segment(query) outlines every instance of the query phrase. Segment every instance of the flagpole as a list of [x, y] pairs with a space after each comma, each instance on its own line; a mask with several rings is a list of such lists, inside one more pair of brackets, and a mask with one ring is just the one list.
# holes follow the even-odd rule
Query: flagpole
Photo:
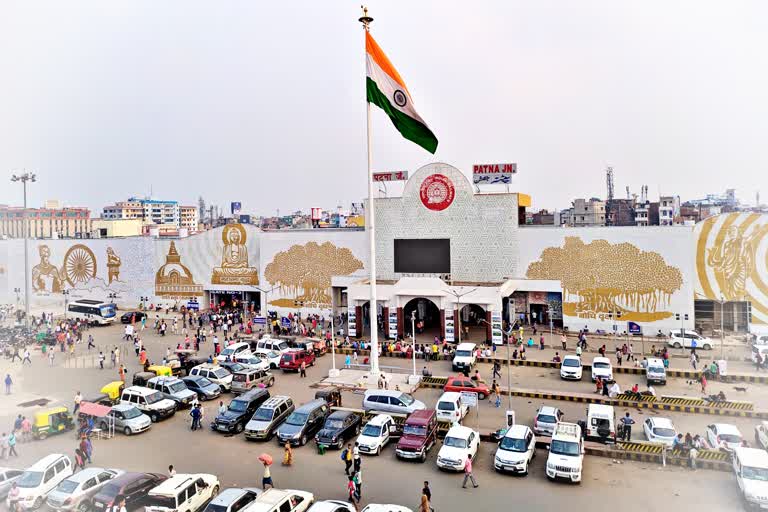
[[[371, 374], [379, 374], [379, 363], [378, 359], [379, 353], [378, 334], [377, 330], [378, 326], [377, 296], [376, 289], [376, 262], [374, 196], [372, 165], [371, 134], [371, 105], [366, 96], [367, 140], [367, 161], [368, 171], [367, 175], [368, 185], [368, 210], [365, 214], [368, 220], [369, 238], [370, 299], [369, 303], [371, 339], [370, 348], [370, 368]], [[363, 15], [359, 20], [363, 25], [364, 30], [367, 34], [373, 18], [368, 16], [367, 8], [363, 6]]]

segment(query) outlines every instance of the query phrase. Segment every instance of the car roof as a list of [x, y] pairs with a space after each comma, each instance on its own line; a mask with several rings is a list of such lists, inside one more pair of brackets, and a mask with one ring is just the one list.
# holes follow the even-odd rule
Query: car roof
[[257, 398], [265, 394], [267, 394], [270, 392], [265, 388], [257, 388], [247, 391], [247, 392], [233, 398], [232, 401], [238, 400], [245, 401], [249, 401]]
[[511, 438], [521, 438], [525, 437], [530, 430], [528, 426], [521, 424], [516, 424], [511, 426], [510, 426], [506, 433], [505, 433], [504, 437]]
[[422, 425], [426, 425], [432, 417], [436, 416], [436, 411], [432, 409], [421, 409], [413, 412], [408, 416], [405, 423], [408, 424]]
[[654, 427], [666, 428], [670, 428], [674, 429], [674, 425], [671, 419], [663, 417], [653, 417], [648, 419], [650, 419]]
[[449, 430], [445, 436], [448, 436], [465, 438], [475, 431], [468, 427], [461, 425], [453, 425]]
[[135, 405], [131, 405], [133, 404], [119, 402], [119, 403], [116, 404], [112, 406], [112, 410], [119, 411], [126, 411], [135, 408]]
[[159, 383], [174, 382], [180, 380], [182, 380], [175, 376], [157, 376], [150, 379], [148, 380], [154, 383]]
[[105, 471], [114, 471], [105, 468], [95, 467], [88, 467], [90, 468], [85, 468], [74, 474], [70, 476], [65, 480], [67, 480], [80, 483], [88, 479], [98, 475]]
[[36, 462], [27, 469], [32, 471], [43, 470], [45, 469], [53, 463], [66, 455], [60, 454], [49, 454]]
[[376, 426], [380, 426], [382, 424], [386, 421], [392, 420], [392, 417], [390, 415], [382, 414], [378, 414], [371, 418], [368, 422], [368, 424]]
[[[311, 512], [333, 512], [338, 510], [342, 507], [346, 507], [351, 506], [346, 502], [341, 501], [333, 500], [316, 501], [310, 508]], [[342, 508], [342, 510], [346, 510], [346, 508]]]
[[338, 410], [331, 413], [328, 417], [328, 419], [344, 419], [354, 414], [354, 413], [350, 411]]
[[610, 359], [606, 357], [598, 356], [597, 356], [593, 358], [593, 363], [598, 362], [606, 362], [610, 364]]
[[580, 356], [572, 354], [567, 354], [563, 356], [563, 359], [575, 359], [580, 360]]
[[537, 413], [538, 414], [549, 414], [553, 415], [560, 410], [556, 407], [553, 406], [541, 405]]
[[598, 404], [588, 404], [588, 412], [591, 412], [599, 414], [606, 414], [613, 415], [615, 410], [612, 405]]
[[459, 344], [456, 348], [456, 350], [470, 350], [475, 348], [476, 344], [474, 343], [464, 342]]
[[222, 491], [209, 503], [215, 505], [226, 506], [238, 499], [249, 491], [247, 489], [232, 487], [234, 488], [227, 488]]
[[126, 484], [134, 481], [146, 475], [150, 475], [154, 477], [158, 477], [159, 475], [151, 473], [133, 472], [127, 472], [112, 479], [110, 483], [115, 484], [118, 486], [122, 486]]
[[301, 405], [294, 410], [297, 412], [309, 412], [321, 406], [327, 406], [327, 402], [322, 399], [314, 399]]
[[262, 404], [261, 404], [260, 408], [274, 408], [286, 401], [290, 399], [290, 397], [283, 395], [277, 395], [271, 397]]
[[663, 366], [663, 361], [659, 358], [649, 358], [647, 359], [648, 365], [660, 366]]
[[762, 468], [768, 468], [768, 452], [762, 449], [743, 447], [735, 447], [735, 453], [741, 462], [743, 466]]
[[366, 398], [373, 395], [380, 396], [390, 396], [397, 397], [404, 393], [402, 391], [394, 390], [371, 389], [365, 391], [365, 396]]
[[305, 491], [301, 491], [289, 489], [278, 489], [270, 488], [259, 495], [256, 500], [247, 506], [244, 510], [271, 510], [271, 506], [277, 504], [288, 496], [295, 494], [308, 496], [312, 494]]
[[130, 386], [123, 391], [128, 391], [135, 392], [137, 393], [145, 396], [151, 394], [157, 393], [157, 391], [143, 386]]
[[717, 423], [713, 424], [719, 434], [733, 434], [741, 436], [741, 434], [737, 427], [731, 424], [721, 423]]
[[230, 348], [238, 348], [242, 346], [249, 346], [251, 345], [247, 342], [238, 342], [230, 344], [226, 347], [225, 348], [225, 349]]
[[461, 395], [459, 392], [444, 392], [439, 399], [438, 402], [443, 401], [455, 401], [460, 399]]
[[200, 478], [205, 478], [216, 479], [215, 475], [205, 474], [177, 474], [165, 480], [153, 489], [148, 492], [153, 495], [164, 494], [169, 494], [175, 496], [179, 491], [181, 486], [185, 485]]

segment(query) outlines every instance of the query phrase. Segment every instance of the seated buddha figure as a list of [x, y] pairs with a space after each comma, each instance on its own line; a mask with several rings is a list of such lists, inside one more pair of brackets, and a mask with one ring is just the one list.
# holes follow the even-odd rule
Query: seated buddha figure
[[246, 237], [244, 228], [238, 224], [231, 224], [224, 227], [222, 238], [224, 243], [221, 266], [213, 269], [212, 284], [230, 284], [253, 285], [258, 284], [258, 276], [257, 269], [249, 266], [247, 248], [245, 244]]

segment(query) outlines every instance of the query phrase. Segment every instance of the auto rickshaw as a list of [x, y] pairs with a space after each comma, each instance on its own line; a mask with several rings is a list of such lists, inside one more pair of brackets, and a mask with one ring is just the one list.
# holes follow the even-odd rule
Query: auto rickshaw
[[35, 438], [43, 440], [48, 436], [65, 432], [74, 428], [74, 423], [73, 418], [66, 407], [56, 407], [35, 413], [34, 418], [34, 423], [32, 427], [32, 433]]
[[342, 397], [341, 392], [339, 388], [335, 386], [329, 386], [318, 390], [315, 394], [315, 399], [322, 399], [326, 401], [330, 407], [342, 407]]
[[136, 372], [133, 377], [132, 384], [135, 386], [146, 386], [147, 382], [152, 378], [156, 377], [156, 374], [151, 372]]
[[121, 395], [125, 385], [123, 381], [112, 381], [101, 388], [100, 392], [106, 394], [112, 402], [112, 404], [116, 404], [120, 401]]
[[156, 376], [172, 376], [173, 374], [172, 370], [169, 366], [157, 365], [152, 365], [147, 368], [147, 371], [152, 373]]

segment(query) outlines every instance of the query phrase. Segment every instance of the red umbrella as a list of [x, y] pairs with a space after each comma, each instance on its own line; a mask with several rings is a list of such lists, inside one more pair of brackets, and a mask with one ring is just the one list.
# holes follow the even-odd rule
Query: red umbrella
[[273, 464], [273, 460], [272, 456], [266, 453], [261, 453], [263, 454], [259, 455], [258, 460], [266, 464], [267, 465], [271, 465]]

